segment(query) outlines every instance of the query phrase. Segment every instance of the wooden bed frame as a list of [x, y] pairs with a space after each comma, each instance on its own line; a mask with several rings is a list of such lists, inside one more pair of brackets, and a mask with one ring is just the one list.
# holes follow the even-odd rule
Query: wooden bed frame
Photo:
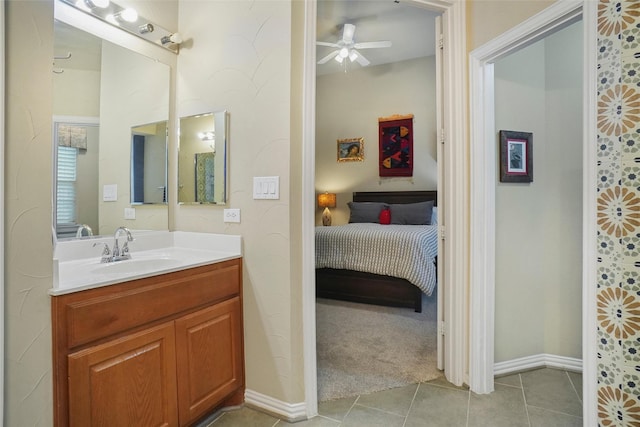
[[[349, 270], [322, 268], [316, 270], [316, 297], [388, 306], [413, 308], [417, 312], [422, 312], [422, 291], [416, 286], [404, 279]], [[392, 204], [407, 203], [414, 203], [433, 200], [437, 204], [437, 191], [400, 191], [396, 192], [353, 192], [353, 202], [384, 202]]]

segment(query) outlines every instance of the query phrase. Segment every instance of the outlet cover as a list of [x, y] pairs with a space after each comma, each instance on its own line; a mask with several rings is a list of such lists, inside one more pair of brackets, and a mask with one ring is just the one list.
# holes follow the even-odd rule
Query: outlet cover
[[124, 208], [124, 219], [133, 220], [136, 218], [136, 212], [135, 208]]
[[223, 217], [223, 221], [229, 223], [240, 223], [240, 209], [224, 209]]

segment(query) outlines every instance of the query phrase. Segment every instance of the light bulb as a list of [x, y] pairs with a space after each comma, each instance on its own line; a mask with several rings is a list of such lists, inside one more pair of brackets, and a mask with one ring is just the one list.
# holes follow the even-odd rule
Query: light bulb
[[136, 22], [138, 19], [138, 14], [136, 10], [132, 8], [127, 8], [120, 12], [119, 14], [122, 19], [128, 22]]
[[349, 50], [345, 47], [344, 47], [340, 50], [339, 55], [339, 56], [343, 58], [343, 59], [349, 56]]
[[89, 7], [93, 7], [91, 5], [94, 7], [102, 8], [106, 8], [109, 6], [110, 2], [109, 0], [85, 0], [85, 4], [86, 2]]

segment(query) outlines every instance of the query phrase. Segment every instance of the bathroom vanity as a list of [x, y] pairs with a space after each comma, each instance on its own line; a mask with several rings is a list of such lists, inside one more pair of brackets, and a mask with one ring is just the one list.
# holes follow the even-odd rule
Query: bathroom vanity
[[[198, 260], [196, 266], [170, 264], [169, 271], [135, 272], [134, 280], [114, 279], [116, 283], [101, 282], [94, 287], [86, 284], [75, 288], [62, 287], [52, 290], [53, 365], [55, 426], [190, 426], [222, 407], [240, 405], [244, 398], [244, 367], [242, 301], [242, 263], [238, 248], [216, 261], [213, 254], [222, 252], [210, 251], [209, 261]], [[197, 241], [202, 233], [166, 233], [177, 241]], [[174, 246], [159, 251], [166, 253], [198, 250], [191, 248], [182, 248]], [[154, 251], [139, 251], [141, 259]], [[136, 251], [132, 248], [132, 261], [136, 261]]]

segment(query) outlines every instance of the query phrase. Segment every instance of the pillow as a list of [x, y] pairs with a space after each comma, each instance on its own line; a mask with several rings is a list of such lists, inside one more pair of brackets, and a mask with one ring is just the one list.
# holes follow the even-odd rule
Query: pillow
[[437, 212], [437, 208], [435, 205], [432, 209], [431, 224], [432, 225], [437, 225], [438, 223]]
[[350, 214], [349, 223], [379, 223], [379, 217], [381, 210], [389, 205], [377, 202], [347, 202], [350, 209]]
[[432, 210], [434, 205], [434, 201], [405, 204], [390, 204], [391, 216], [391, 224], [408, 225], [429, 225], [431, 221]]

